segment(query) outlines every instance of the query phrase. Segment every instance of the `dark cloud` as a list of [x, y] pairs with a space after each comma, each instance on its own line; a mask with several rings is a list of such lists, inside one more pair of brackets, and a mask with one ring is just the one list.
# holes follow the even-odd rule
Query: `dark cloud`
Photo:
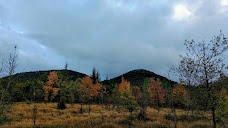
[[[65, 61], [69, 62], [69, 68], [75, 70], [89, 74], [93, 66], [97, 67], [100, 71], [103, 78], [107, 75], [112, 77], [133, 69], [142, 68], [150, 70], [161, 75], [167, 76], [168, 69], [173, 65], [177, 64], [178, 59], [178, 55], [184, 53], [183, 44], [184, 40], [193, 38], [200, 39], [209, 38], [216, 34], [222, 29], [227, 35], [228, 31], [226, 23], [228, 17], [226, 14], [228, 6], [221, 5], [219, 1], [190, 1], [168, 0], [161, 1], [151, 0], [99, 0], [95, 1], [83, 0], [50, 1], [42, 0], [37, 1], [23, 0], [15, 0], [11, 1], [3, 0], [0, 3], [0, 39], [1, 58], [13, 44], [18, 44], [20, 52], [20, 66], [20, 70], [38, 70], [56, 68], [60, 69], [64, 67]], [[177, 11], [175, 13], [175, 6]]]

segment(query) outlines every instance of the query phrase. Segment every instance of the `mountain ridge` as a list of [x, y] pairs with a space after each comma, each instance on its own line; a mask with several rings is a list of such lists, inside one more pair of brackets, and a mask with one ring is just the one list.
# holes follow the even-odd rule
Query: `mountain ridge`
[[[151, 71], [144, 69], [134, 69], [136, 70], [131, 70], [125, 73], [118, 76], [112, 78], [108, 80], [106, 80], [100, 81], [104, 84], [117, 84], [121, 82], [121, 78], [123, 75], [124, 79], [125, 79], [131, 83], [131, 85], [138, 85], [138, 86], [142, 85], [144, 79], [147, 78], [158, 78], [162, 81], [164, 82], [168, 82], [173, 85], [173, 84], [177, 83], [163, 76], [157, 74]], [[39, 79], [37, 80], [47, 81], [47, 77], [51, 71], [57, 71], [61, 73], [62, 74], [67, 74], [69, 78], [69, 80], [74, 80], [79, 77], [80, 78], [82, 78], [86, 76], [91, 76], [77, 71], [71, 70], [62, 69], [60, 70], [42, 70], [25, 72], [17, 73], [14, 75], [12, 76], [18, 80], [18, 82], [22, 82], [35, 80]]]
[[156, 78], [160, 79], [163, 83], [170, 83], [172, 85], [176, 83], [178, 82], [176, 82], [171, 80], [163, 76], [157, 74], [151, 71], [143, 69], [134, 69], [136, 70], [132, 70], [127, 72], [123, 74], [108, 80], [105, 80], [103, 81], [104, 83], [117, 84], [121, 82], [121, 77], [125, 77], [123, 78], [131, 83], [131, 85], [141, 86], [142, 85], [145, 78]]

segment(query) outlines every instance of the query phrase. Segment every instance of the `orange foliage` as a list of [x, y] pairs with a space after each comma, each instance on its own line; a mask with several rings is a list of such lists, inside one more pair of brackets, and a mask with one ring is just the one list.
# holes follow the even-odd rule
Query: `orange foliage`
[[87, 94], [85, 95], [89, 95], [93, 97], [99, 95], [99, 92], [102, 86], [100, 83], [93, 84], [92, 79], [88, 76], [84, 76], [86, 77], [82, 78], [82, 84], [81, 89]]
[[51, 71], [53, 72], [50, 72], [48, 77], [48, 81], [47, 85], [51, 86], [57, 83], [58, 81], [58, 76], [56, 71]]
[[82, 87], [84, 87], [89, 86], [87, 87], [92, 86], [92, 79], [88, 76], [84, 76], [86, 77], [82, 78]]
[[163, 103], [165, 99], [166, 91], [162, 89], [164, 88], [161, 81], [158, 79], [154, 80], [156, 79], [151, 79], [150, 94], [152, 102], [158, 102]]
[[54, 97], [57, 96], [58, 93], [60, 89], [59, 88], [55, 88], [53, 87], [52, 89], [53, 93], [52, 93]]
[[51, 86], [45, 86], [43, 87], [44, 93], [44, 100], [47, 101], [48, 101], [49, 91], [51, 90], [50, 87]]
[[47, 85], [43, 87], [44, 93], [44, 98], [47, 102], [48, 101], [49, 93], [50, 92], [51, 92], [53, 97], [54, 97], [58, 94], [59, 88], [57, 88], [53, 87], [53, 85], [58, 83], [58, 79], [57, 72], [55, 71], [53, 71], [49, 73]]
[[93, 85], [92, 88], [91, 96], [98, 96], [100, 92], [98, 91], [101, 89], [102, 85], [98, 83], [97, 83]]
[[130, 86], [130, 82], [129, 82], [123, 78], [123, 77], [122, 75], [121, 82], [119, 85], [118, 91], [120, 94], [125, 93], [129, 93], [131, 91]]

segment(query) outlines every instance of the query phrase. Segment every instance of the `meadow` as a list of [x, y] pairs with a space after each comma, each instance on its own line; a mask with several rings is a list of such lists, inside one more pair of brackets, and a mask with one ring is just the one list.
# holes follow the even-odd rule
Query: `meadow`
[[[38, 107], [37, 114], [36, 127], [53, 128], [59, 127], [72, 128], [124, 128], [128, 127], [137, 128], [172, 128], [173, 124], [172, 117], [170, 109], [166, 108], [162, 108], [159, 113], [155, 108], [148, 107], [147, 111], [147, 115], [148, 119], [145, 121], [141, 121], [136, 118], [139, 111], [138, 109], [133, 112], [133, 117], [129, 119], [130, 113], [126, 109], [122, 108], [118, 109], [113, 109], [112, 105], [108, 106], [100, 105], [95, 104], [91, 105], [91, 113], [88, 112], [88, 105], [83, 105], [84, 112], [80, 114], [80, 105], [78, 104], [71, 105], [67, 103], [67, 109], [61, 110], [56, 109], [56, 103], [37, 103], [37, 109]], [[34, 127], [33, 120], [33, 103], [18, 102], [13, 104], [11, 111], [9, 115], [11, 119], [10, 123], [7, 123], [1, 126], [0, 127], [3, 128], [26, 127]], [[178, 118], [177, 128], [207, 128], [212, 126], [211, 117], [209, 112], [202, 112], [198, 111], [197, 114], [191, 115], [193, 113], [178, 109], [176, 110]], [[218, 126], [222, 128], [222, 125]]]

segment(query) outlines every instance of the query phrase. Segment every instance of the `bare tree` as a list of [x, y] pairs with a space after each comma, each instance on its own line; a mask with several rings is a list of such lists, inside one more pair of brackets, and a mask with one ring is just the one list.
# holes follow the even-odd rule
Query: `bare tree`
[[17, 61], [18, 58], [17, 47], [15, 46], [13, 51], [11, 52], [10, 53], [8, 58], [7, 59], [3, 59], [2, 62], [0, 69], [0, 73], [6, 72], [8, 76], [3, 79], [1, 79], [0, 84], [0, 124], [5, 122], [7, 118], [7, 114], [10, 109], [11, 102], [11, 90], [13, 82], [12, 75], [13, 75], [18, 64]]
[[224, 60], [225, 59], [223, 55], [227, 50], [228, 48], [228, 43], [227, 39], [221, 31], [220, 30], [220, 34], [218, 36], [214, 36], [210, 41], [206, 42], [204, 41], [200, 42], [196, 42], [193, 40], [188, 41], [186, 39], [185, 44], [187, 51], [186, 55], [182, 56], [181, 55], [181, 60], [178, 68], [176, 68], [178, 72], [180, 75], [181, 80], [189, 85], [200, 85], [204, 86], [207, 91], [207, 99], [205, 99], [208, 103], [208, 107], [211, 111], [212, 114], [213, 128], [216, 128], [216, 114], [215, 116], [216, 103], [214, 97], [214, 93], [212, 89], [211, 88], [211, 84], [220, 77], [220, 74], [224, 71], [225, 67]]

